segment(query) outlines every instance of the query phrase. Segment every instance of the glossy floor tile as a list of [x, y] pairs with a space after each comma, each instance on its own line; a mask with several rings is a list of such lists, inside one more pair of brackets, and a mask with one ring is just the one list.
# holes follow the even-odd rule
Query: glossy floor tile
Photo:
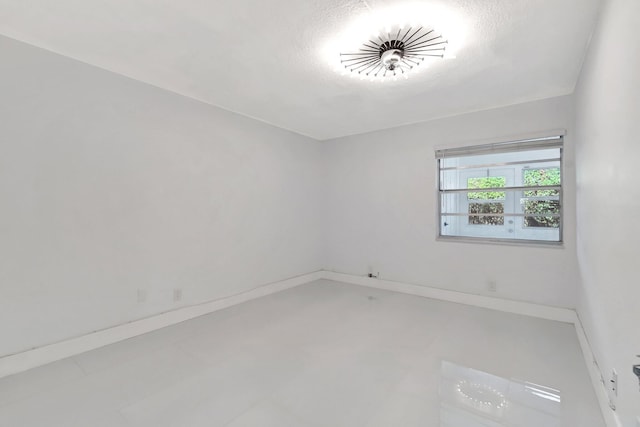
[[425, 426], [456, 427], [600, 427], [604, 425], [572, 325], [323, 280], [253, 301], [52, 364], [0, 380], [0, 426], [15, 427], [129, 426], [332, 427], [402, 427]]

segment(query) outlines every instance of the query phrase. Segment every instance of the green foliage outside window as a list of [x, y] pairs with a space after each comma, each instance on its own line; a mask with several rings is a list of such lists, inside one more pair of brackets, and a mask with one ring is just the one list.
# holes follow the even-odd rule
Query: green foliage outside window
[[[474, 203], [469, 203], [469, 214], [479, 213], [486, 214], [495, 213], [504, 214], [504, 203], [500, 202], [489, 202], [487, 201], [501, 200], [505, 200], [505, 192], [492, 191], [467, 192], [468, 200], [477, 201]], [[506, 177], [475, 177], [467, 179], [467, 187], [470, 189], [478, 189], [506, 187]], [[470, 215], [467, 223], [473, 225], [504, 225], [504, 216], [488, 216]]]
[[[560, 168], [550, 168], [548, 169], [524, 169], [523, 182], [524, 186], [556, 186], [561, 184]], [[524, 197], [541, 197], [558, 196], [558, 190], [551, 189], [549, 190], [533, 190], [524, 192]]]
[[[469, 214], [480, 213], [484, 214], [495, 213], [504, 214], [504, 203], [500, 202], [492, 202], [488, 203], [469, 203]], [[472, 225], [504, 225], [504, 216], [486, 216], [470, 215], [468, 223]]]
[[[475, 177], [473, 178], [468, 178], [467, 187], [470, 189], [497, 188], [506, 186], [506, 177]], [[488, 192], [468, 192], [468, 200], [488, 200], [505, 199], [505, 192], [499, 192], [492, 191]]]
[[[521, 201], [525, 214], [534, 214], [539, 216], [524, 217], [524, 223], [525, 227], [544, 227], [559, 228], [560, 222], [560, 218], [551, 216], [542, 216], [545, 214], [559, 214], [560, 210], [559, 191], [554, 189], [542, 189], [536, 190], [524, 191], [524, 197]], [[549, 168], [547, 169], [528, 169], [524, 170], [523, 179], [525, 186], [555, 186], [561, 184], [561, 174], [559, 168]]]

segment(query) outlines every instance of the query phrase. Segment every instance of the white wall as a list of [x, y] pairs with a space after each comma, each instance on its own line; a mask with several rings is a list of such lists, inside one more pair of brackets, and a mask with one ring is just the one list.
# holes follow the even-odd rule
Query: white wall
[[[349, 274], [364, 275], [370, 271], [377, 272], [385, 279], [432, 286], [446, 289], [574, 308], [577, 283], [577, 269], [575, 255], [575, 223], [573, 143], [573, 110], [570, 96], [546, 100], [464, 115], [334, 140], [326, 142], [329, 186], [329, 229], [327, 236], [327, 269]], [[436, 164], [434, 157], [434, 146], [471, 142], [503, 136], [507, 137], [559, 128], [566, 128], [564, 184], [565, 188], [565, 247], [561, 249], [436, 241]], [[497, 293], [488, 292], [488, 280], [497, 282]]]
[[631, 365], [640, 361], [635, 355], [640, 354], [640, 282], [638, 278], [638, 246], [640, 239], [640, 189], [638, 185], [640, 150], [640, 35], [640, 3], [636, 0], [610, 0], [605, 3], [597, 30], [593, 38], [576, 93], [577, 160], [577, 203], [578, 257], [583, 286], [580, 293], [578, 309], [603, 374], [607, 380], [613, 367], [619, 372], [619, 395], [616, 406], [624, 426], [635, 426], [634, 415], [640, 415], [640, 395], [638, 380], [631, 372]]
[[[146, 85], [0, 36], [0, 274], [0, 355], [5, 355], [175, 308], [237, 293], [263, 284], [321, 269], [322, 259], [321, 167], [319, 142]], [[172, 302], [172, 289], [183, 288], [183, 302]], [[146, 290], [148, 301], [137, 303], [137, 289]]]

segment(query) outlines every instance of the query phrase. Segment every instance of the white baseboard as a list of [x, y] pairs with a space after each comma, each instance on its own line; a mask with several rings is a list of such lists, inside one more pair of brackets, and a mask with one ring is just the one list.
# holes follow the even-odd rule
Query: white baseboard
[[441, 289], [425, 286], [398, 282], [334, 272], [324, 271], [323, 278], [353, 284], [430, 298], [506, 312], [513, 313], [574, 324], [577, 314], [572, 309], [548, 306], [544, 305], [504, 299]]
[[315, 272], [267, 284], [242, 293], [182, 308], [94, 332], [85, 335], [6, 356], [0, 358], [0, 378], [21, 372], [85, 352], [191, 319], [258, 298], [275, 293], [323, 278], [323, 271]]
[[594, 362], [593, 353], [579, 317], [575, 310], [484, 296], [465, 293], [424, 286], [391, 281], [328, 271], [323, 271], [323, 278], [336, 281], [403, 293], [501, 311], [573, 324], [575, 327], [578, 339], [592, 384], [607, 427], [622, 427], [616, 413], [610, 409], [606, 390], [601, 380], [601, 374], [598, 367]]
[[616, 413], [609, 407], [609, 399], [601, 372], [598, 366], [585, 331], [579, 316], [576, 313], [575, 329], [581, 347], [585, 362], [592, 384], [595, 393], [606, 425], [608, 427], [623, 427]]

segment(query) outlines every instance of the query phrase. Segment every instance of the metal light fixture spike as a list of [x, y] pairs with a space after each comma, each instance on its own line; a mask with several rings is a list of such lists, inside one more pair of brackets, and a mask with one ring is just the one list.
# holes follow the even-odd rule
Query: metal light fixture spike
[[405, 42], [407, 44], [411, 41], [414, 36], [423, 28], [421, 27], [417, 29]]
[[408, 33], [411, 31], [412, 27], [409, 27], [407, 30], [407, 31], [404, 35], [400, 40], [400, 41], [405, 42], [405, 39]]

